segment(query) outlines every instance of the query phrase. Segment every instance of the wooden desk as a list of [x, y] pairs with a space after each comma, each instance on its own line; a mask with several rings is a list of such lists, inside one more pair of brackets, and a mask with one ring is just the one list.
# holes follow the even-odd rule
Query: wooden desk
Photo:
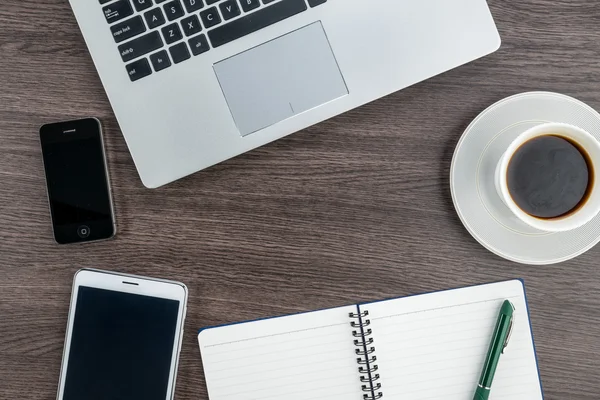
[[[81, 267], [95, 267], [180, 280], [189, 285], [190, 297], [176, 399], [207, 399], [195, 330], [200, 327], [516, 277], [525, 278], [546, 399], [597, 399], [600, 386], [597, 369], [600, 364], [600, 287], [599, 248], [562, 265], [540, 267], [517, 265], [494, 256], [472, 239], [455, 214], [449, 192], [449, 171], [452, 152], [463, 130], [480, 111], [505, 96], [529, 90], [550, 90], [572, 95], [600, 109], [600, 11], [596, 0], [489, 0], [504, 42], [500, 52], [157, 190], [143, 188], [87, 50], [66, 0], [3, 0], [0, 9], [0, 335], [0, 399], [55, 399], [73, 274]], [[115, 240], [96, 244], [63, 246], [53, 244], [37, 130], [45, 122], [96, 115], [104, 122], [119, 232]]]

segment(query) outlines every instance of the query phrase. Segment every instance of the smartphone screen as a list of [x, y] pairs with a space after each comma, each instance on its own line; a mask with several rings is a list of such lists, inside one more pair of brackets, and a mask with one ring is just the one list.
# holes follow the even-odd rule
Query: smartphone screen
[[180, 302], [175, 300], [114, 291], [84, 286], [79, 286], [67, 366], [64, 393], [61, 400], [93, 400], [116, 399], [139, 400], [165, 400], [168, 392]]
[[74, 121], [63, 122], [44, 125], [40, 130], [40, 136], [55, 240], [61, 244], [107, 239], [115, 235], [115, 226], [100, 123], [97, 119], [91, 118]]

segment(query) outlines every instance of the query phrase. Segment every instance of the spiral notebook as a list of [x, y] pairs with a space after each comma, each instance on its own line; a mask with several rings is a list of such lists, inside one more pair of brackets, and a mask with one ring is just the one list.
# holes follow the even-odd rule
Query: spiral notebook
[[530, 324], [524, 286], [521, 280], [508, 281], [306, 313], [200, 330], [198, 337], [210, 400], [372, 400], [382, 398], [392, 400], [471, 400], [478, 381], [502, 302], [508, 298], [516, 308], [514, 330], [508, 346], [500, 361], [490, 396], [490, 400], [542, 400], [543, 396]]

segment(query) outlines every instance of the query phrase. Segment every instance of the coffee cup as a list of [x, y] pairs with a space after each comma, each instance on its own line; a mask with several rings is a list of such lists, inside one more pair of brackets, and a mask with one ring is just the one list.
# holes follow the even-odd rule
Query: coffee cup
[[546, 123], [534, 127], [522, 133], [510, 144], [497, 165], [495, 173], [495, 184], [497, 192], [504, 203], [519, 220], [533, 228], [547, 232], [562, 232], [579, 228], [587, 223], [600, 213], [600, 191], [598, 174], [600, 173], [600, 142], [588, 132], [576, 126], [560, 123]]

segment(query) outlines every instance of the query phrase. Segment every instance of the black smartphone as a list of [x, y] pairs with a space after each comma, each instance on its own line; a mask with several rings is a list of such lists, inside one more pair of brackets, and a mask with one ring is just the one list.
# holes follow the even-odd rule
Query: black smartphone
[[47, 124], [40, 127], [40, 136], [54, 236], [57, 243], [64, 244], [94, 241], [112, 238], [116, 232], [116, 227], [100, 121], [94, 118], [88, 118], [79, 120]]

